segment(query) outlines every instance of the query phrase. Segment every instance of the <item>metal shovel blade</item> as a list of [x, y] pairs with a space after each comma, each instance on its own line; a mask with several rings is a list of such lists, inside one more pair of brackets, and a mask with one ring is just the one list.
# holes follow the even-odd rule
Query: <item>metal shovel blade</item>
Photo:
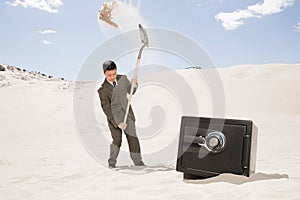
[[139, 24], [140, 35], [141, 37], [141, 41], [143, 44], [143, 45], [148, 47], [149, 46], [149, 42], [147, 33], [145, 29], [143, 28], [141, 24]]

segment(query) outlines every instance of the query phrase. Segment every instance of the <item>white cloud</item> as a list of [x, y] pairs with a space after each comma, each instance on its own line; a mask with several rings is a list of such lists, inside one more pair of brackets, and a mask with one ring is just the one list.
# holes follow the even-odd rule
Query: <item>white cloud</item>
[[37, 32], [40, 34], [44, 34], [42, 35], [47, 34], [53, 34], [57, 32], [55, 30], [47, 29], [46, 30], [40, 31]]
[[201, 7], [204, 6], [202, 5], [207, 6], [211, 3], [223, 3], [223, 0], [201, 0], [196, 4], [198, 7]]
[[248, 6], [248, 10], [249, 10], [259, 15], [269, 15], [278, 13], [283, 11], [284, 8], [288, 7], [293, 5], [294, 1], [295, 0], [264, 0], [264, 2], [263, 3], [259, 3], [251, 6]]
[[227, 30], [231, 30], [235, 29], [240, 26], [244, 24], [244, 19], [245, 19], [249, 18], [254, 17], [253, 13], [247, 10], [237, 10], [231, 13], [226, 13], [222, 12], [215, 16], [216, 19], [222, 21], [222, 23], [223, 27]]
[[45, 40], [41, 41], [44, 43], [42, 44], [48, 45], [53, 44], [49, 41]]
[[62, 0], [16, 0], [12, 2], [8, 1], [6, 1], [6, 5], [7, 4], [11, 6], [22, 6], [25, 8], [29, 7], [38, 9], [46, 11], [50, 13], [56, 13], [58, 12], [57, 8], [64, 4], [63, 3]]
[[295, 27], [295, 30], [296, 32], [300, 32], [300, 23], [299, 21]]
[[246, 18], [260, 18], [264, 16], [269, 15], [275, 14], [283, 11], [284, 8], [288, 7], [293, 5], [294, 1], [295, 0], [264, 0], [264, 2], [249, 6], [245, 9], [239, 10], [235, 10], [237, 11], [227, 13], [223, 12], [218, 13], [215, 17], [216, 20], [222, 22], [222, 26], [227, 30], [232, 30], [244, 24]]

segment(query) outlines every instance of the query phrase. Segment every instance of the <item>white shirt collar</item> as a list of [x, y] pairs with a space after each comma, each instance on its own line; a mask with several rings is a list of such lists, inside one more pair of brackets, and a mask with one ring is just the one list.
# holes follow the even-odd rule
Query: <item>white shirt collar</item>
[[[106, 80], [113, 86], [114, 86], [113, 83], [113, 82]], [[118, 84], [117, 79], [115, 79], [116, 85]]]

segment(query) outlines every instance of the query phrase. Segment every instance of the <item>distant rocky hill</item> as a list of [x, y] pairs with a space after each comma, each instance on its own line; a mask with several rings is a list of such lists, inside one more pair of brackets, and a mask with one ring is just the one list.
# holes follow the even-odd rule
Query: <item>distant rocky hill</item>
[[5, 64], [0, 64], [0, 87], [2, 87], [6, 85], [10, 85], [12, 82], [19, 81], [29, 81], [33, 82], [38, 81], [64, 81], [64, 78], [57, 78], [50, 75], [47, 75], [43, 73], [34, 71], [29, 71], [25, 69], [22, 69], [18, 67], [12, 66]]
[[202, 69], [202, 67], [196, 66], [191, 66], [189, 67], [184, 68], [186, 69]]

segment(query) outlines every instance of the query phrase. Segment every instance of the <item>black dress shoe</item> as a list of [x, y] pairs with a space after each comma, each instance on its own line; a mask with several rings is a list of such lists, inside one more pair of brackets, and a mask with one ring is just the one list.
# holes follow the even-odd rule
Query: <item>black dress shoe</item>
[[135, 166], [145, 166], [144, 162], [142, 161], [141, 161], [137, 163], [136, 162]]
[[116, 165], [114, 164], [109, 164], [108, 168], [109, 167], [111, 169], [116, 168]]

